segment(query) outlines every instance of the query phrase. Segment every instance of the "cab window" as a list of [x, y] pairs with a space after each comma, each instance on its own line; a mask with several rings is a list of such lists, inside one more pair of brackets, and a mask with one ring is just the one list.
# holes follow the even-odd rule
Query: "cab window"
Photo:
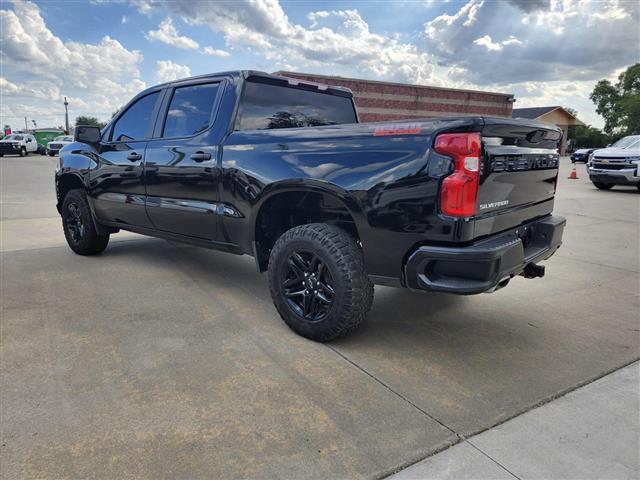
[[122, 116], [115, 122], [112, 132], [111, 139], [116, 142], [137, 140], [149, 138], [150, 126], [154, 110], [159, 97], [160, 92], [155, 92], [141, 98], [128, 108]]
[[166, 138], [191, 136], [206, 130], [210, 125], [212, 110], [219, 88], [219, 83], [208, 83], [179, 87], [175, 89], [168, 110], [162, 136]]

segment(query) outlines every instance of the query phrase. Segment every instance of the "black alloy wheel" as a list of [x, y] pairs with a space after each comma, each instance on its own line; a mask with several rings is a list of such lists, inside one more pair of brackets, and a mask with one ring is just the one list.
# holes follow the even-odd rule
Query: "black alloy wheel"
[[373, 286], [364, 267], [364, 259], [362, 249], [354, 236], [339, 227], [321, 223], [313, 223], [296, 226], [282, 234], [273, 247], [270, 253], [268, 271], [270, 292], [276, 309], [284, 321], [293, 331], [307, 338], [322, 342], [331, 341], [356, 329], [364, 320], [372, 304], [373, 298]]
[[79, 207], [76, 203], [70, 202], [67, 206], [65, 213], [65, 222], [66, 228], [70, 237], [72, 238], [74, 242], [79, 243], [84, 235], [85, 233], [85, 227], [84, 227]]
[[281, 284], [283, 293], [287, 300], [287, 305], [298, 315], [311, 322], [319, 321], [326, 317], [332, 308], [335, 293], [330, 272], [318, 255], [302, 250], [296, 250], [289, 255], [286, 263], [287, 267], [282, 270], [282, 279]]
[[75, 189], [68, 192], [64, 197], [61, 210], [63, 228], [65, 237], [70, 248], [76, 253], [80, 255], [94, 255], [104, 251], [108, 244], [109, 240], [109, 234], [104, 235], [99, 235], [96, 230], [89, 205], [84, 191], [80, 189]]

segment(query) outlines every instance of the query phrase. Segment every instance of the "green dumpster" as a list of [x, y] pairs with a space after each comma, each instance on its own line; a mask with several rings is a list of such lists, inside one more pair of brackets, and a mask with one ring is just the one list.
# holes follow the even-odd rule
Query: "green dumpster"
[[38, 153], [45, 154], [46, 150], [47, 143], [55, 139], [57, 136], [66, 134], [63, 130], [55, 128], [42, 128], [33, 130], [33, 134], [35, 137], [38, 144]]

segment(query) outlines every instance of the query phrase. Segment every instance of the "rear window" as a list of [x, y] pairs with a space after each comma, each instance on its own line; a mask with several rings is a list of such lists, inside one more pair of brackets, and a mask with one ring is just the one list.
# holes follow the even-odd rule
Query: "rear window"
[[320, 92], [247, 81], [241, 102], [236, 123], [236, 130], [260, 130], [282, 128], [291, 128], [352, 123], [357, 122], [354, 106], [350, 98]]
[[209, 127], [213, 105], [218, 91], [219, 83], [212, 83], [210, 84], [202, 84], [180, 87], [175, 89], [169, 108], [167, 115], [163, 133], [163, 137], [175, 137], [190, 136], [201, 132]]

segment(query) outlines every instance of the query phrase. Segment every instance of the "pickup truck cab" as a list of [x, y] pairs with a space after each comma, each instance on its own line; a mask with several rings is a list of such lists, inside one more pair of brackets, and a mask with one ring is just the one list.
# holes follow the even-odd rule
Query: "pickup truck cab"
[[640, 192], [640, 135], [633, 135], [624, 137], [608, 147], [603, 149], [594, 150], [589, 157], [587, 168], [590, 179], [596, 188], [603, 190], [608, 190], [612, 188], [616, 185], [623, 185], [636, 186]]
[[4, 137], [0, 142], [0, 156], [11, 154], [15, 154], [23, 157], [31, 153], [37, 152], [38, 145], [34, 136], [30, 134], [18, 133], [20, 134], [11, 134]]
[[102, 131], [90, 126], [76, 127], [75, 141], [61, 152], [55, 179], [59, 209], [67, 242], [74, 252], [87, 256], [104, 251], [110, 235], [121, 229], [254, 257], [258, 272], [267, 271], [273, 303], [285, 322], [299, 334], [318, 341], [329, 341], [355, 328], [364, 319], [373, 301], [373, 284], [459, 294], [490, 292], [506, 285], [514, 276], [541, 277], [545, 268], [537, 263], [549, 257], [560, 247], [565, 219], [551, 215], [557, 181], [561, 130], [547, 124], [507, 118], [461, 117], [360, 124], [351, 91], [247, 70], [202, 76], [155, 86], [137, 95]]

